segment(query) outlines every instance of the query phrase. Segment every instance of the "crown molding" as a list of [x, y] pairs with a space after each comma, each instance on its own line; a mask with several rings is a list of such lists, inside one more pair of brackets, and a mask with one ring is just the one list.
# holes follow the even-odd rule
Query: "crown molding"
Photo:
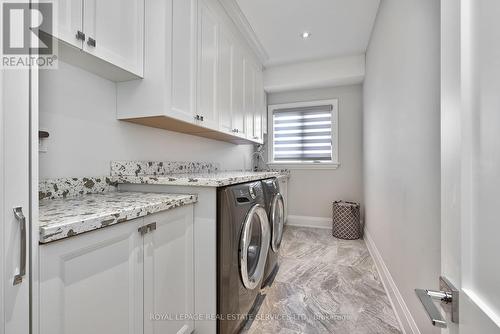
[[244, 14], [239, 6], [236, 2], [236, 0], [219, 0], [219, 1], [228, 15], [243, 35], [245, 39], [252, 49], [262, 64], [265, 64], [269, 58], [269, 56], [267, 52], [259, 40], [255, 32]]

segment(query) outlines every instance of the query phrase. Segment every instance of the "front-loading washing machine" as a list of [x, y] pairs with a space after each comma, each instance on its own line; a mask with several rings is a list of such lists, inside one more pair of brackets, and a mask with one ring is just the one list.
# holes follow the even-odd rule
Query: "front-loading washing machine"
[[282, 195], [280, 194], [279, 183], [276, 178], [262, 180], [262, 183], [266, 207], [271, 233], [271, 237], [269, 250], [264, 273], [263, 287], [269, 284], [271, 284], [279, 268], [278, 261], [279, 251], [281, 244], [283, 233], [285, 218], [284, 201]]
[[230, 334], [237, 333], [245, 324], [249, 316], [257, 312], [256, 307], [264, 276], [264, 271], [271, 237], [261, 181], [230, 186], [218, 189], [217, 194], [218, 209], [217, 232], [217, 309], [218, 316], [217, 325], [218, 334]]

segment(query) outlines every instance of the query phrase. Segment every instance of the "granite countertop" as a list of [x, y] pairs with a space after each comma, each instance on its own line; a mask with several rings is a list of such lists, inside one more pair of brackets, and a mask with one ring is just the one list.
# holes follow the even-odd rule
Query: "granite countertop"
[[78, 197], [69, 198], [47, 199], [39, 201], [39, 215], [40, 243], [46, 243], [65, 238], [148, 215], [186, 205], [197, 201], [197, 195], [164, 194], [135, 192], [115, 192], [89, 194]]
[[186, 173], [159, 175], [124, 175], [114, 176], [112, 180], [122, 184], [147, 184], [170, 185], [190, 186], [211, 187], [219, 187], [269, 178], [276, 177], [283, 175], [283, 172], [277, 171], [263, 171], [259, 172], [239, 171], [229, 171], [227, 172], [191, 173]]

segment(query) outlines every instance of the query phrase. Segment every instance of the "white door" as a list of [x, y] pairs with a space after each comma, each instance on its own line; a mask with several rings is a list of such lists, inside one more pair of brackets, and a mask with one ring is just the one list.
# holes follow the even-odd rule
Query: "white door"
[[218, 129], [218, 122], [217, 103], [216, 99], [217, 95], [217, 44], [218, 24], [217, 19], [209, 6], [202, 0], [198, 2], [198, 85], [197, 114], [201, 117], [199, 125], [213, 129]]
[[[0, 283], [2, 287], [0, 291], [0, 334], [29, 334], [29, 279], [30, 275], [29, 264], [29, 226], [30, 222], [29, 185], [30, 178], [29, 163], [29, 135], [30, 131], [29, 84], [29, 71], [25, 69], [0, 70], [0, 218]], [[17, 218], [14, 212], [14, 208], [19, 208]]]
[[56, 15], [52, 34], [59, 39], [78, 48], [82, 48], [83, 41], [79, 38], [78, 33], [83, 33], [83, 4], [82, 0], [53, 0]]
[[244, 60], [242, 50], [239, 45], [235, 45], [234, 50], [233, 59], [232, 82], [232, 126], [235, 133], [242, 136], [242, 137], [246, 137], [245, 117], [244, 92]]
[[143, 238], [138, 229], [144, 220], [138, 219], [47, 244], [40, 245], [40, 334], [80, 334], [95, 333], [118, 334], [143, 334], [143, 257], [142, 246]]
[[107, 0], [103, 1], [93, 0], [84, 0], [84, 16], [83, 27], [86, 37], [83, 46], [83, 50], [108, 62], [139, 76], [143, 76], [144, 28], [144, 0]]
[[219, 113], [219, 125], [221, 131], [232, 133], [233, 132], [232, 123], [232, 86], [233, 50], [234, 48], [232, 40], [226, 31], [226, 30], [221, 27], [219, 37], [219, 64], [218, 87], [218, 96], [217, 100]]
[[145, 225], [150, 227], [149, 232], [144, 235], [144, 334], [151, 334], [187, 334], [192, 332], [194, 328], [194, 322], [192, 316], [194, 312], [194, 259], [193, 226], [194, 213], [193, 204], [183, 207], [149, 216], [145, 220]]
[[442, 7], [442, 159], [442, 275], [448, 278], [460, 291], [459, 323], [451, 322], [450, 315], [445, 316], [448, 327], [443, 333], [460, 334], [489, 334], [500, 333], [500, 267], [498, 263], [500, 226], [498, 216], [500, 205], [500, 90], [500, 2], [491, 0], [442, 0]]

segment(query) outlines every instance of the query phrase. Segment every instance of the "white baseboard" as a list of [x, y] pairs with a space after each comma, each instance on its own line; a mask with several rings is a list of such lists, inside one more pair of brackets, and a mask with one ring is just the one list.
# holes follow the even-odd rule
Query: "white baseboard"
[[421, 334], [407, 306], [384, 261], [374, 242], [369, 233], [365, 229], [364, 234], [364, 239], [368, 249], [374, 261], [382, 282], [390, 301], [403, 334]]
[[317, 228], [330, 229], [332, 228], [332, 222], [331, 218], [321, 217], [300, 216], [294, 215], [289, 215], [286, 225], [290, 226], [305, 227]]

